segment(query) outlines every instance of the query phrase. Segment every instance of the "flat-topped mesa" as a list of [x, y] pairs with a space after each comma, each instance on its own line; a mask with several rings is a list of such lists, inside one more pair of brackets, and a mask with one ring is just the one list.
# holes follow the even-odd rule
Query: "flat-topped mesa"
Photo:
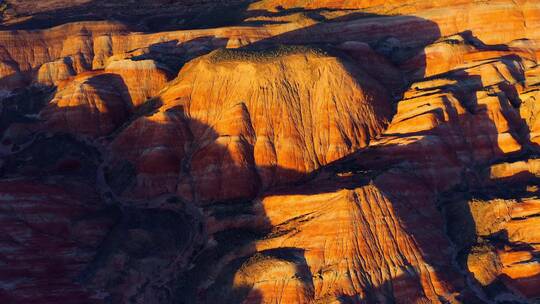
[[[181, 173], [187, 175], [179, 181], [178, 190], [182, 197], [194, 192], [198, 200], [230, 199], [253, 196], [260, 189], [264, 189], [277, 183], [295, 180], [319, 167], [364, 147], [375, 137], [383, 131], [391, 114], [391, 101], [385, 89], [365, 73], [347, 62], [318, 50], [306, 48], [292, 48], [286, 47], [263, 51], [225, 50], [217, 51], [188, 63], [181, 71], [178, 78], [171, 82], [159, 97], [163, 105], [155, 115], [138, 119], [152, 122], [154, 116], [178, 111], [183, 112], [193, 139], [185, 149], [188, 170]], [[171, 143], [155, 143], [152, 138], [140, 137], [128, 143], [123, 138], [138, 130], [129, 127], [113, 142], [113, 150], [121, 151], [133, 149], [140, 154], [130, 160], [137, 164], [145, 152], [161, 145], [168, 147]], [[169, 128], [167, 120], [152, 126], [155, 135]]]

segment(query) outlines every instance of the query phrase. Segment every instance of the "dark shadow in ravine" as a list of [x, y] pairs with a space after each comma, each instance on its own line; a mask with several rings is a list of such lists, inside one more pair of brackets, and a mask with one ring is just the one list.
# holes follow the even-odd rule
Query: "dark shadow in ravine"
[[33, 115], [37, 115], [50, 99], [55, 90], [53, 88], [43, 87], [28, 87], [14, 90], [7, 96], [0, 99], [1, 106], [0, 111], [0, 136], [1, 138], [12, 123], [31, 123], [37, 120], [31, 116]]

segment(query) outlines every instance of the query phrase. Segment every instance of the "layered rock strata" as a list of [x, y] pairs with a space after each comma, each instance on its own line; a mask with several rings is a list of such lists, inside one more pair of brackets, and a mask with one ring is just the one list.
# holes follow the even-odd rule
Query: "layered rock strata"
[[[539, 4], [535, 1], [285, 1], [265, 0], [244, 3], [232, 26], [213, 26], [211, 21], [196, 26], [192, 19], [171, 10], [181, 6], [191, 13], [222, 6], [215, 1], [194, 5], [170, 3], [170, 13], [148, 1], [131, 10], [124, 0], [110, 5], [108, 14], [98, 12], [104, 3], [66, 3], [43, 1], [31, 8], [22, 1], [8, 1], [11, 7], [2, 25], [11, 29], [24, 25], [36, 29], [0, 31], [0, 221], [4, 237], [0, 241], [0, 300], [4, 303], [179, 303], [490, 303], [533, 302], [539, 298], [539, 145]], [[132, 23], [130, 18], [146, 10], [177, 17], [170, 31], [151, 32], [158, 27], [151, 18]], [[43, 29], [36, 20], [59, 15], [53, 9], [63, 9], [65, 24]], [[123, 22], [79, 21], [84, 7], [90, 17], [115, 16]]]

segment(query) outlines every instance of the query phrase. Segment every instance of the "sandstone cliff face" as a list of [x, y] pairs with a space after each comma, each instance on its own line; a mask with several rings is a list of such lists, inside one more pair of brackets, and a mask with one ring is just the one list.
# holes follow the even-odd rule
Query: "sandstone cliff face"
[[[107, 6], [102, 1], [47, 1], [31, 6], [23, 1], [12, 1], [2, 26], [20, 30], [0, 32], [0, 228], [4, 236], [0, 241], [0, 299], [2, 303], [480, 303], [533, 302], [540, 297], [539, 218], [540, 70], [538, 66], [540, 5], [537, 1], [290, 1], [262, 0], [230, 3], [145, 2], [131, 8], [125, 0]], [[232, 19], [226, 16], [231, 6], [239, 4]], [[205, 9], [215, 20], [203, 19]]]

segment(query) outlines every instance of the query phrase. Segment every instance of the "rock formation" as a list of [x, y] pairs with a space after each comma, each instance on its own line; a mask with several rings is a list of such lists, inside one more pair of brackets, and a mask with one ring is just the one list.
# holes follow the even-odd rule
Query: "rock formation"
[[539, 199], [540, 107], [540, 4], [536, 1], [375, 1], [369, 0], [149, 1], [42, 1], [0, 0], [0, 231], [0, 303], [533, 303], [540, 298], [540, 203]]
[[[128, 159], [138, 167], [148, 167], [145, 163], [151, 160], [152, 166], [167, 167], [173, 174], [170, 187], [162, 190], [169, 192], [176, 187], [179, 195], [186, 200], [207, 201], [252, 198], [260, 191], [280, 182], [290, 182], [337, 159], [366, 146], [372, 138], [381, 133], [391, 113], [389, 97], [382, 86], [359, 69], [355, 69], [350, 62], [342, 62], [337, 58], [305, 48], [283, 48], [269, 51], [217, 51], [188, 63], [162, 93], [157, 97], [163, 105], [156, 113], [138, 118], [133, 124], [120, 133], [112, 144], [117, 156], [130, 155]], [[155, 183], [153, 175], [163, 176], [164, 170], [153, 170], [138, 175], [137, 192], [147, 189], [154, 196], [157, 184], [164, 185], [162, 181]], [[164, 151], [175, 151], [171, 155]]]

